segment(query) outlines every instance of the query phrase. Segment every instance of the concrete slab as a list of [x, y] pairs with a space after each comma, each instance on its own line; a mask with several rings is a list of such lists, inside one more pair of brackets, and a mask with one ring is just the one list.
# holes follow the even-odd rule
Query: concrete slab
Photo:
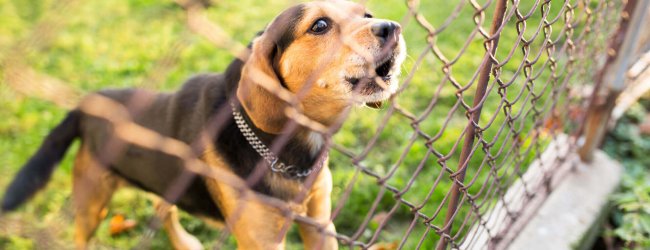
[[482, 215], [481, 222], [476, 224], [472, 227], [458, 249], [502, 249], [504, 244], [510, 243], [525, 224], [546, 199], [549, 192], [570, 170], [578, 158], [576, 154], [572, 154], [570, 137], [561, 133], [550, 143], [540, 157], [531, 164], [521, 178], [516, 180], [505, 193], [489, 211]]
[[619, 184], [622, 172], [622, 166], [599, 150], [591, 164], [578, 163], [573, 170], [550, 195], [534, 216], [509, 246], [509, 249], [538, 249], [542, 250], [552, 249], [556, 250], [571, 249], [583, 249], [592, 243], [595, 237], [593, 228], [598, 227], [608, 204], [608, 196], [615, 191]]
[[622, 166], [600, 151], [596, 151], [592, 165], [581, 162], [567, 135], [559, 135], [549, 145], [538, 160], [533, 162], [523, 176], [512, 185], [490, 211], [482, 215], [482, 220], [471, 228], [458, 249], [527, 249], [580, 249], [594, 239], [594, 227], [600, 225], [599, 221], [607, 207], [609, 195], [615, 191], [619, 184], [622, 172]]

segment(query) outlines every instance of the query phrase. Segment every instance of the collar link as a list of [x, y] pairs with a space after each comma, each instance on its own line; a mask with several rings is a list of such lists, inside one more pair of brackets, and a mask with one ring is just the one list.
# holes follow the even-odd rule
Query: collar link
[[259, 155], [265, 160], [272, 172], [287, 175], [294, 177], [301, 178], [309, 176], [313, 172], [314, 168], [310, 168], [303, 171], [298, 171], [294, 165], [288, 165], [282, 162], [259, 138], [253, 131], [245, 120], [241, 112], [239, 111], [234, 103], [230, 102], [232, 110], [233, 117], [237, 126], [248, 142]]

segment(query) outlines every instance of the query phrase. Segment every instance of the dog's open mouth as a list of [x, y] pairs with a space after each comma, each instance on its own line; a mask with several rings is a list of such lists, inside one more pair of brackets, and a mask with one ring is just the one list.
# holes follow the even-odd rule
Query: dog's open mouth
[[401, 63], [401, 54], [397, 51], [391, 51], [392, 53], [387, 54], [385, 57], [375, 61], [374, 65], [374, 72], [366, 69], [366, 76], [354, 77], [346, 77], [345, 79], [351, 85], [356, 101], [362, 103], [371, 108], [380, 108], [383, 102], [389, 98], [397, 90], [397, 83], [395, 77], [400, 73], [396, 64]]
[[[390, 83], [391, 77], [392, 79], [391, 71], [395, 62], [395, 55], [391, 54], [383, 60], [380, 60], [381, 63], [375, 68], [375, 76], [368, 76], [360, 78], [350, 77], [346, 77], [346, 81], [348, 81], [355, 88], [360, 88], [359, 91], [363, 94], [371, 94], [375, 92], [380, 91], [384, 88], [380, 85], [384, 86]], [[377, 78], [381, 79], [382, 83], [380, 84], [377, 83]]]
[[395, 60], [393, 55], [391, 55], [385, 62], [381, 64], [376, 68], [375, 67], [375, 72], [377, 76], [382, 78], [382, 80], [386, 81], [390, 80], [391, 75], [389, 75]]

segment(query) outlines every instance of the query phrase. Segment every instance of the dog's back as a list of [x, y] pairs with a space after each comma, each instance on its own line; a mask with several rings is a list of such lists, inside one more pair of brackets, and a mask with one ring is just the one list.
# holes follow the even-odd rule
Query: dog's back
[[[38, 150], [20, 171], [7, 190], [2, 202], [2, 210], [7, 211], [13, 210], [26, 201], [47, 183], [53, 171], [73, 141], [78, 137], [102, 165], [131, 184], [163, 197], [170, 192], [170, 188], [174, 182], [184, 171], [183, 162], [179, 159], [156, 150], [147, 149], [133, 145], [125, 144], [122, 152], [110, 152], [116, 148], [109, 148], [110, 141], [115, 139], [110, 122], [105, 119], [84, 114], [78, 110], [70, 111], [64, 120], [51, 131]], [[173, 138], [191, 145], [198, 137], [213, 112], [225, 103], [227, 97], [223, 74], [202, 74], [189, 79], [178, 92], [157, 94], [151, 92], [133, 89], [102, 90], [97, 93], [127, 107], [135, 123], [158, 133], [163, 136]], [[194, 178], [187, 188], [187, 192], [176, 201], [180, 207], [189, 212], [215, 217], [218, 210], [210, 198], [202, 178]], [[102, 159], [104, 154], [116, 154], [121, 156], [114, 159]]]

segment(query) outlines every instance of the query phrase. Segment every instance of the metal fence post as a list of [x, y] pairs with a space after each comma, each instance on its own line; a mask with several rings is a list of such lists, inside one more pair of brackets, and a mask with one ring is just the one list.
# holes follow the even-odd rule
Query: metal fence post
[[471, 116], [466, 128], [466, 132], [460, 157], [459, 164], [455, 177], [452, 175], [454, 181], [450, 191], [451, 194], [446, 214], [445, 222], [442, 228], [441, 238], [436, 246], [438, 250], [446, 249], [449, 242], [445, 235], [451, 236], [453, 221], [457, 213], [461, 186], [464, 180], [466, 171], [476, 134], [476, 127], [479, 122], [481, 113], [483, 100], [485, 96], [491, 73], [494, 62], [493, 59], [496, 53], [500, 36], [500, 28], [503, 23], [504, 16], [507, 8], [507, 0], [497, 0], [496, 7], [493, 17], [490, 33], [491, 37], [487, 39], [486, 53], [484, 58], [484, 62], [481, 69], [477, 84], [477, 88], [474, 96], [472, 109], [468, 111]]
[[[608, 54], [607, 59], [603, 67], [595, 78], [595, 85], [585, 121], [585, 130], [583, 131], [584, 141], [578, 152], [583, 162], [590, 162], [593, 158], [593, 152], [600, 144], [606, 132], [607, 123], [615, 106], [617, 98], [624, 88], [626, 84], [626, 74], [636, 48], [636, 44], [639, 39], [639, 34], [649, 6], [650, 0], [628, 0], [621, 15], [621, 19], [618, 29], [612, 38], [608, 47]], [[607, 89], [601, 90], [605, 84]]]

